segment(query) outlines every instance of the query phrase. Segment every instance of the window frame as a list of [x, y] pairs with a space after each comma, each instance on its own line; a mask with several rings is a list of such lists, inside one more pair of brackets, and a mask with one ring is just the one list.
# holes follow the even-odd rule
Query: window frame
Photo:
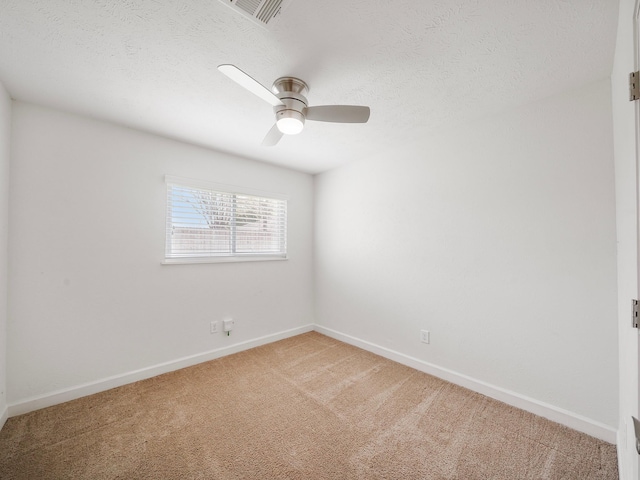
[[[163, 265], [182, 264], [199, 264], [218, 263], [264, 261], [277, 261], [288, 260], [288, 204], [289, 196], [260, 190], [193, 179], [169, 175], [165, 175], [165, 248]], [[170, 257], [171, 235], [171, 228], [173, 224], [171, 213], [171, 207], [169, 199], [169, 191], [170, 185], [176, 185], [182, 187], [232, 195], [243, 195], [284, 202], [284, 222], [283, 253], [242, 253], [234, 252], [193, 256]], [[233, 217], [232, 225], [235, 230], [235, 218]], [[236, 235], [235, 231], [231, 235]]]

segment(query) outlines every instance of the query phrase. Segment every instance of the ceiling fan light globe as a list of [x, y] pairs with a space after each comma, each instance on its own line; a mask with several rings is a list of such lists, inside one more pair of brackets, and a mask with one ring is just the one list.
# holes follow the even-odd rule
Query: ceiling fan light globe
[[288, 111], [278, 112], [276, 124], [281, 133], [289, 135], [293, 135], [298, 134], [303, 130], [304, 126], [304, 116], [300, 113], [295, 111], [287, 110]]

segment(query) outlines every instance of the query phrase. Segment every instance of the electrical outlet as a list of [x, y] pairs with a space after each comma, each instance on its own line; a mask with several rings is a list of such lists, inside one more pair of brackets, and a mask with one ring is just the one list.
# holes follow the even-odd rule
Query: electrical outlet
[[430, 342], [430, 332], [426, 330], [421, 330], [420, 333], [420, 341], [423, 343], [429, 344]]
[[218, 330], [219, 326], [219, 322], [217, 321], [211, 321], [210, 324], [210, 332], [211, 334], [216, 333], [220, 330]]

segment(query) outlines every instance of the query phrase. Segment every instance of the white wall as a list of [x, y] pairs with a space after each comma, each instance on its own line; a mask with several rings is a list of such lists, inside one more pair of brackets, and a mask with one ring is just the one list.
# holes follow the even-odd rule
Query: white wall
[[620, 403], [618, 453], [620, 462], [620, 478], [624, 480], [638, 480], [638, 456], [636, 452], [631, 415], [638, 416], [638, 334], [630, 325], [630, 300], [638, 297], [637, 220], [638, 216], [636, 190], [637, 170], [636, 166], [635, 125], [635, 111], [636, 105], [628, 100], [628, 74], [635, 70], [633, 21], [635, 0], [621, 0], [620, 5], [617, 41], [614, 67], [612, 75], [612, 96], [614, 135], [617, 229], [618, 233], [618, 300], [620, 361], [619, 365]]
[[[617, 398], [616, 252], [610, 83], [605, 80], [499, 115], [418, 139], [422, 154], [412, 155], [401, 144], [378, 158], [364, 159], [316, 178], [316, 320], [321, 326], [552, 406], [610, 428], [611, 433], [617, 428]], [[419, 342], [420, 328], [431, 331], [430, 345]]]
[[8, 280], [7, 276], [8, 260], [8, 231], [9, 209], [9, 175], [10, 153], [11, 111], [11, 100], [2, 83], [0, 83], [0, 427], [1, 429], [7, 417], [7, 354], [6, 330], [7, 326], [7, 290]]
[[[313, 179], [308, 175], [188, 145], [136, 131], [16, 101], [13, 108], [10, 223], [10, 275], [8, 399], [12, 415], [23, 410], [12, 406], [104, 379], [281, 332], [313, 323], [312, 244]], [[166, 198], [165, 173], [289, 195], [289, 261], [185, 265], [160, 265], [164, 255]], [[231, 336], [209, 333], [209, 321], [235, 317], [237, 325]]]

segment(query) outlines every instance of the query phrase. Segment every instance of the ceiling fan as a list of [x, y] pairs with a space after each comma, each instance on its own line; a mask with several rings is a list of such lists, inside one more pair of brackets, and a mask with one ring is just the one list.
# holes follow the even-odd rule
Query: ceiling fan
[[250, 76], [235, 66], [228, 64], [218, 65], [219, 70], [240, 85], [272, 105], [276, 118], [276, 123], [267, 134], [262, 142], [263, 146], [275, 146], [283, 135], [292, 135], [300, 133], [303, 129], [306, 120], [342, 123], [366, 123], [370, 115], [370, 108], [365, 106], [339, 105], [308, 106], [308, 102], [305, 96], [309, 89], [305, 82], [295, 77], [280, 77], [273, 83], [272, 92]]

